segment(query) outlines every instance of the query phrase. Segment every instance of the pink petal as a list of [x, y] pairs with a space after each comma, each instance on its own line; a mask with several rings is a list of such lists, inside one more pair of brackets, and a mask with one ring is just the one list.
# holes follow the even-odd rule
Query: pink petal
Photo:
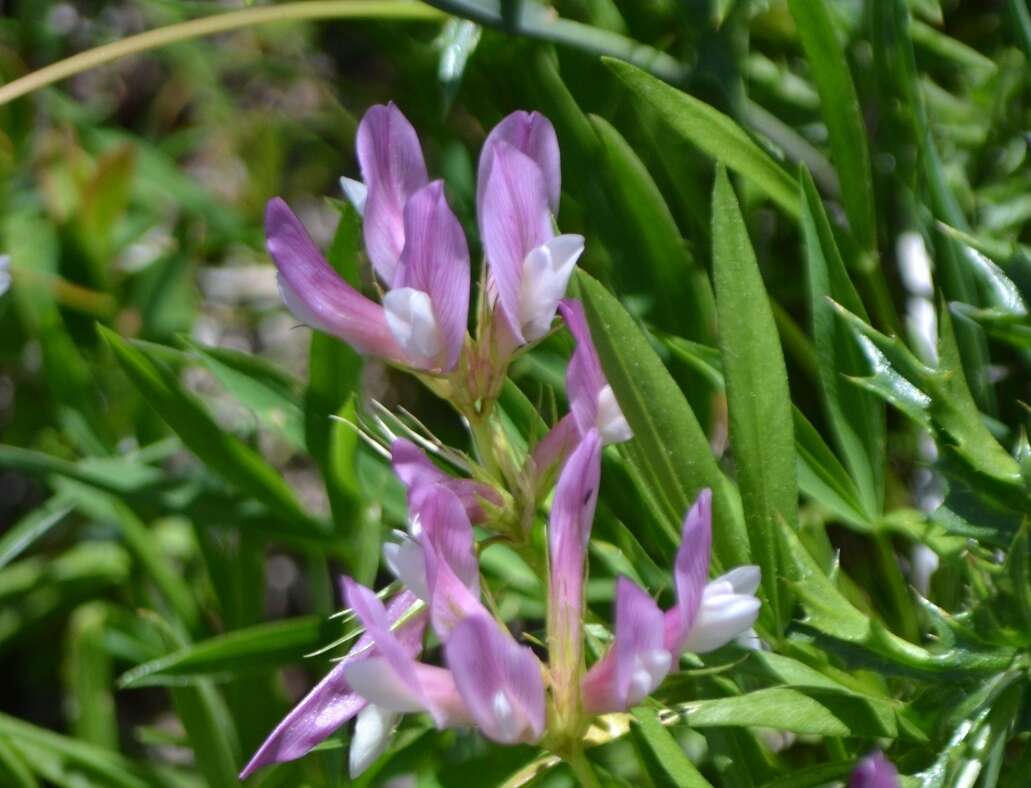
[[653, 599], [643, 590], [625, 577], [620, 577], [617, 582], [616, 613], [616, 630], [613, 644], [607, 655], [589, 670], [582, 682], [583, 701], [586, 711], [596, 714], [626, 710], [637, 704], [657, 687], [669, 672], [673, 657], [664, 646], [664, 629], [663, 614]]
[[891, 762], [880, 752], [875, 752], [861, 760], [851, 776], [847, 788], [899, 788], [900, 784], [897, 770]]
[[466, 333], [470, 290], [470, 273], [469, 254], [464, 232], [446, 200], [442, 181], [437, 180], [420, 189], [410, 197], [404, 208], [405, 243], [393, 287], [409, 287], [428, 293], [447, 353], [442, 369], [451, 370], [457, 362]]
[[[478, 597], [479, 571], [475, 553], [472, 527], [464, 506], [454, 492], [444, 485], [428, 485], [413, 489], [409, 504], [411, 517], [418, 522], [419, 539], [424, 548], [428, 546], [434, 554], [426, 560], [441, 561], [449, 567], [463, 585]], [[430, 593], [434, 594], [435, 568], [426, 567]]]
[[507, 143], [499, 141], [487, 152], [490, 162], [479, 211], [481, 234], [493, 284], [496, 289], [502, 313], [515, 339], [522, 344], [520, 292], [524, 261], [528, 253], [554, 236], [544, 178], [540, 169], [534, 161]]
[[711, 548], [712, 495], [710, 489], [703, 489], [684, 519], [682, 531], [682, 540], [675, 559], [674, 576], [677, 595], [676, 605], [666, 615], [666, 647], [678, 656], [683, 650], [685, 641], [697, 616], [708, 579]]
[[384, 282], [392, 287], [405, 240], [404, 215], [405, 204], [414, 193], [429, 181], [417, 133], [395, 104], [371, 106], [360, 122], [357, 135], [357, 154], [367, 192], [363, 216], [365, 245], [371, 262]]
[[551, 487], [552, 473], [564, 463], [569, 455], [578, 446], [581, 436], [576, 421], [572, 414], [568, 414], [560, 420], [534, 448], [533, 454], [535, 489], [542, 494]]
[[[357, 642], [350, 653], [329, 672], [294, 708], [275, 728], [241, 772], [240, 779], [245, 779], [262, 766], [300, 758], [362, 710], [367, 704], [366, 700], [352, 691], [345, 678], [345, 670], [348, 665], [369, 658], [372, 639], [367, 632]], [[416, 616], [397, 629], [396, 635], [403, 647], [414, 656], [420, 650], [426, 618], [425, 614]], [[404, 591], [393, 599], [386, 611], [387, 621], [396, 622], [416, 601], [414, 595]]]
[[549, 647], [555, 683], [566, 688], [574, 686], [582, 660], [582, 625], [584, 601], [583, 593], [587, 547], [596, 506], [600, 478], [601, 444], [599, 434], [592, 429], [584, 438], [563, 467], [555, 491], [548, 528], [550, 576], [549, 589]]
[[373, 654], [383, 659], [399, 680], [414, 693], [420, 694], [419, 685], [415, 675], [415, 663], [414, 656], [391, 628], [392, 623], [385, 608], [374, 592], [348, 578], [343, 578], [347, 602], [365, 629], [365, 633], [374, 645]]
[[321, 254], [300, 222], [281, 198], [273, 198], [267, 205], [265, 217], [267, 248], [277, 267], [280, 290], [284, 301], [295, 317], [314, 328], [339, 337], [362, 353], [372, 353], [397, 362], [404, 362], [403, 355], [387, 325], [383, 308], [360, 294], [338, 276]]
[[567, 394], [570, 404], [570, 408], [582, 433], [584, 433], [596, 425], [598, 413], [598, 397], [603, 388], [607, 385], [596, 350], [594, 346], [581, 302], [571, 299], [564, 299], [559, 306], [559, 310], [576, 343], [575, 349], [567, 368], [566, 379]]
[[469, 616], [457, 626], [445, 644], [445, 656], [460, 694], [470, 715], [485, 736], [501, 743], [535, 742], [543, 735], [546, 717], [544, 688], [539, 661], [529, 648], [521, 647], [486, 614]]
[[507, 143], [526, 155], [538, 165], [544, 178], [551, 212], [557, 215], [561, 188], [560, 156], [557, 136], [551, 122], [544, 116], [536, 112], [516, 111], [507, 116], [493, 128], [483, 145], [478, 167], [477, 190], [478, 211], [482, 205], [483, 195], [492, 164], [491, 151], [498, 142]]
[[481, 503], [481, 499], [500, 507], [502, 501], [497, 492], [490, 486], [470, 479], [463, 479], [452, 477], [439, 468], [413, 442], [403, 439], [396, 439], [391, 446], [391, 461], [395, 473], [409, 491], [421, 486], [436, 484], [444, 485], [456, 495], [462, 503], [470, 520], [474, 523], [483, 522], [486, 516]]
[[364, 698], [351, 691], [344, 675], [345, 668], [352, 660], [350, 654], [345, 660], [335, 665], [328, 675], [313, 688], [275, 728], [240, 773], [240, 780], [245, 779], [261, 767], [302, 757], [363, 709], [368, 704]]

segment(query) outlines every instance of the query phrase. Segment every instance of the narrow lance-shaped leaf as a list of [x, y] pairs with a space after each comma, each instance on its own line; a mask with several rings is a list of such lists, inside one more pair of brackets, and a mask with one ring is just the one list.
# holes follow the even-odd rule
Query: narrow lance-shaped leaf
[[591, 116], [591, 121], [602, 145], [605, 179], [608, 184], [608, 199], [616, 204], [622, 230], [635, 256], [635, 265], [618, 267], [639, 271], [642, 279], [634, 283], [656, 299], [655, 321], [665, 329], [691, 339], [704, 341], [709, 339], [714, 308], [707, 280], [691, 276], [697, 269], [662, 193], [634, 150], [618, 131], [601, 117]]
[[849, 383], [844, 377], [863, 374], [868, 367], [861, 350], [836, 317], [830, 297], [867, 321], [866, 311], [849, 277], [836, 245], [831, 227], [811, 177], [804, 169], [801, 174], [801, 219], [814, 343], [819, 360], [818, 371], [823, 404], [835, 442], [862, 496], [863, 507], [868, 518], [874, 518], [880, 513], [884, 492], [885, 423], [884, 406], [874, 395]]
[[769, 300], [736, 198], [723, 166], [718, 168], [713, 198], [713, 263], [720, 346], [726, 383], [730, 428], [730, 436], [752, 552], [762, 571], [765, 600], [779, 628], [790, 612], [780, 583], [786, 571], [780, 556], [779, 524], [797, 525], [797, 485], [790, 395], [785, 365]]
[[688, 403], [646, 338], [622, 305], [599, 282], [580, 271], [577, 279], [591, 331], [606, 377], [635, 436], [633, 440], [621, 445], [635, 474], [641, 477], [666, 519], [659, 524], [671, 548], [678, 536], [677, 526], [702, 488], [710, 487], [713, 492], [715, 562], [720, 569], [750, 563], [750, 549], [735, 489], [719, 469], [711, 453], [707, 439]]
[[827, 0], [789, 0], [789, 6], [810, 67], [810, 74], [820, 95], [820, 106], [827, 128], [833, 161], [841, 183], [841, 195], [852, 232], [862, 249], [869, 254], [876, 254], [876, 216], [867, 135], [858, 98], [842, 45], [835, 30]]
[[237, 438], [223, 431], [194, 396], [183, 389], [171, 371], [150, 357], [146, 351], [134, 346], [106, 328], [97, 328], [125, 372], [160, 416], [179, 436], [187, 447], [213, 471], [238, 488], [265, 504], [273, 511], [290, 522], [301, 531], [314, 535], [325, 533], [323, 526], [306, 513], [280, 474], [270, 466], [252, 449]]
[[734, 120], [708, 105], [625, 62], [603, 57], [603, 62], [620, 78], [635, 95], [653, 106], [677, 134], [700, 148], [703, 152], [746, 177], [782, 208], [790, 216], [798, 216], [798, 204], [795, 197], [796, 185], [793, 178], [760, 147]]
[[684, 752], [682, 748], [670, 732], [662, 723], [654, 710], [642, 706], [637, 708], [633, 712], [642, 737], [673, 784], [681, 788], [712, 788], [711, 784], [704, 778]]
[[[864, 510], [859, 492], [854, 481], [822, 437], [798, 408], [792, 405], [799, 488], [803, 494], [824, 506], [846, 522], [864, 530], [871, 530], [873, 523]], [[674, 337], [665, 337], [665, 341], [673, 353], [693, 366], [710, 381], [715, 389], [724, 391], [725, 383], [718, 349]]]

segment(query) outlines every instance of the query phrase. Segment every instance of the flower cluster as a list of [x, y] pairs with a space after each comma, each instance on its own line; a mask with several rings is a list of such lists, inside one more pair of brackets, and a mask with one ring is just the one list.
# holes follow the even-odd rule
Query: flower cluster
[[[363, 216], [365, 248], [384, 290], [381, 304], [364, 297], [338, 277], [281, 199], [270, 202], [267, 217], [268, 248], [277, 265], [284, 301], [299, 319], [418, 375], [468, 419], [477, 458], [467, 479], [448, 476], [413, 442], [397, 437], [390, 446], [390, 463], [407, 490], [408, 527], [384, 547], [384, 562], [403, 587], [389, 601], [349, 579], [344, 579], [345, 600], [364, 630], [354, 647], [275, 729], [243, 771], [244, 778], [262, 765], [298, 758], [350, 719], [356, 718], [350, 753], [351, 774], [359, 774], [384, 750], [401, 714], [426, 713], [438, 727], [472, 727], [501, 744], [534, 743], [563, 756], [577, 751], [594, 716], [629, 710], [652, 692], [677, 666], [682, 653], [712, 651], [748, 631], [758, 615], [759, 567], [745, 565], [709, 581], [712, 495], [703, 489], [685, 518], [673, 569], [675, 605], [664, 611], [646, 591], [625, 576], [616, 580], [614, 626], [609, 650], [588, 668], [584, 632], [587, 551], [599, 490], [604, 445], [632, 439], [632, 430], [606, 380], [580, 303], [564, 298], [567, 282], [585, 243], [581, 236], [557, 234], [553, 226], [560, 193], [559, 148], [551, 122], [537, 113], [515, 112], [489, 134], [478, 162], [477, 209], [487, 268], [475, 336], [467, 336], [470, 278], [469, 248], [440, 181], [429, 182], [416, 133], [394, 105], [372, 108], [360, 123], [357, 148], [364, 182], [344, 180], [345, 192]], [[512, 356], [550, 333], [557, 312], [576, 342], [565, 376], [570, 411], [523, 457], [518, 459], [491, 425], [491, 411]], [[550, 498], [546, 559], [536, 562], [548, 590], [546, 656], [516, 640], [482, 594], [475, 524], [531, 552], [530, 527]], [[436, 665], [422, 652], [428, 628], [442, 646]]]

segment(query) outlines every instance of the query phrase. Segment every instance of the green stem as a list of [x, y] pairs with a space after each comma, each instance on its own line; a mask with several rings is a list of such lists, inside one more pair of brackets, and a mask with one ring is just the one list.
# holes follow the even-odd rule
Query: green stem
[[578, 748], [566, 756], [566, 760], [580, 784], [586, 788], [602, 788], [602, 784], [589, 760], [584, 753], [583, 750]]
[[49, 85], [100, 65], [129, 55], [187, 40], [266, 23], [335, 18], [382, 18], [400, 20], [426, 20], [443, 19], [443, 14], [422, 3], [405, 0], [312, 0], [281, 5], [258, 7], [209, 16], [148, 31], [80, 53], [35, 71], [0, 88], [0, 105]]
[[463, 413], [468, 423], [476, 459], [492, 478], [499, 481], [504, 481], [498, 464], [496, 460], [493, 441], [489, 419], [489, 415], [485, 413], [475, 413], [470, 410]]
[[619, 58], [651, 73], [662, 80], [676, 84], [683, 83], [688, 73], [687, 68], [670, 55], [622, 35], [556, 16], [554, 10], [531, 0], [521, 0], [503, 8], [503, 4], [495, 0], [425, 0], [429, 4], [453, 15], [466, 18], [479, 24], [512, 34], [572, 47], [589, 54]]

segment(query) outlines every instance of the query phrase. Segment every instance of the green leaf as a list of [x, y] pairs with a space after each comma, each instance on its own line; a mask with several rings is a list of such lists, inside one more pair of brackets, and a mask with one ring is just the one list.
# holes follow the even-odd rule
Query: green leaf
[[[973, 473], [978, 484], [1020, 506], [1027, 501], [1019, 465], [996, 440], [987, 427], [967, 384], [948, 309], [943, 302], [938, 311], [939, 335], [939, 361], [936, 369], [928, 368], [896, 338], [882, 335], [860, 318], [841, 306], [836, 306], [839, 316], [846, 322], [866, 354], [872, 371], [880, 378], [890, 381], [890, 392], [871, 387], [910, 416], [927, 425], [924, 411], [945, 439], [938, 443]], [[893, 401], [893, 391], [899, 398]]]
[[868, 667], [884, 674], [916, 677], [931, 681], [939, 681], [947, 677], [967, 677], [999, 671], [1009, 665], [1014, 657], [1013, 649], [995, 649], [976, 651], [956, 646], [933, 652], [899, 638], [878, 622], [870, 619], [854, 607], [823, 572], [793, 531], [785, 527], [782, 529], [787, 555], [795, 564], [795, 575], [792, 581], [792, 587], [807, 613], [803, 628], [828, 637], [817, 637], [817, 644], [846, 660], [851, 665]]
[[299, 400], [301, 383], [288, 374], [258, 356], [226, 348], [206, 347], [187, 338], [186, 345], [197, 354], [203, 363], [227, 390], [242, 404], [252, 411], [261, 426], [277, 431], [296, 449], [304, 449], [304, 419]]
[[733, 189], [722, 165], [717, 172], [713, 198], [713, 272], [719, 328], [719, 342], [726, 382], [731, 442], [752, 553], [762, 570], [762, 586], [773, 621], [782, 628], [791, 612], [780, 584], [786, 568], [780, 557], [779, 524], [797, 528], [797, 487], [791, 402], [784, 360], [769, 300]]
[[111, 750], [118, 750], [118, 730], [112, 686], [112, 658], [104, 643], [109, 608], [104, 603], [94, 602], [78, 607], [69, 621], [67, 672], [69, 687], [74, 698], [72, 721], [76, 737], [91, 744]]
[[624, 272], [631, 272], [635, 279], [633, 291], [645, 293], [656, 302], [654, 322], [666, 329], [689, 339], [709, 340], [714, 302], [705, 276], [695, 276], [699, 271], [686, 246], [672, 214], [661, 192], [635, 151], [617, 130], [601, 117], [592, 115], [590, 119], [601, 143], [608, 200], [619, 217], [619, 228], [624, 237], [624, 249], [633, 251], [634, 265], [621, 265], [617, 258], [614, 273], [621, 282], [627, 281]]
[[[186, 731], [198, 770], [202, 774], [207, 785], [213, 788], [230, 788], [239, 784], [237, 773], [241, 764], [237, 730], [223, 699], [210, 681], [201, 680], [191, 686], [172, 686], [169, 691], [176, 713]], [[147, 617], [155, 627], [168, 649], [180, 650], [188, 645], [186, 641], [155, 615], [148, 613]]]
[[[817, 501], [846, 522], [865, 530], [871, 529], [874, 525], [865, 512], [855, 483], [838, 459], [806, 417], [796, 406], [792, 406], [798, 483], [803, 494]], [[725, 384], [719, 350], [677, 337], [668, 336], [663, 339], [672, 352], [692, 366], [709, 381], [715, 390], [724, 390]]]
[[117, 682], [121, 688], [135, 688], [147, 686], [175, 686], [192, 684], [201, 679], [224, 679], [247, 673], [271, 671], [285, 664], [294, 662], [317, 649], [332, 637], [324, 619], [318, 616], [308, 616], [241, 628], [197, 643], [187, 645], [166, 655], [133, 668], [122, 675]]
[[849, 775], [856, 766], [855, 760], [847, 760], [819, 764], [798, 769], [792, 769], [790, 773], [764, 784], [762, 788], [821, 788], [828, 784], [834, 784]]
[[712, 788], [710, 783], [702, 776], [667, 729], [660, 721], [656, 711], [646, 707], [638, 707], [632, 711], [642, 736], [649, 746], [658, 762], [675, 785], [681, 788]]
[[762, 149], [734, 120], [708, 105], [625, 62], [603, 56], [603, 61], [626, 85], [634, 95], [652, 105], [677, 134], [695, 145], [709, 156], [738, 172], [753, 183], [789, 215], [793, 217], [798, 215], [797, 188], [793, 178]]
[[288, 521], [304, 534], [318, 536], [326, 534], [326, 526], [305, 512], [280, 473], [269, 465], [252, 449], [237, 438], [221, 430], [196, 397], [184, 390], [170, 370], [148, 355], [147, 351], [134, 346], [106, 328], [97, 328], [125, 372], [162, 419], [179, 435], [183, 442], [208, 468]]
[[789, 0], [789, 6], [810, 67], [809, 72], [820, 96], [820, 109], [827, 127], [832, 158], [840, 180], [841, 195], [851, 230], [860, 246], [867, 254], [876, 255], [877, 236], [873, 186], [866, 130], [854, 83], [826, 0]]
[[6, 737], [0, 736], [0, 771], [10, 783], [10, 788], [39, 788], [39, 783], [36, 779], [27, 761]]
[[798, 459], [797, 468], [799, 489], [807, 496], [818, 502], [844, 521], [862, 530], [872, 530], [873, 524], [864, 506], [858, 489], [853, 479], [802, 412], [797, 407], [793, 409], [795, 448]]
[[881, 511], [884, 493], [885, 417], [883, 404], [871, 393], [848, 383], [843, 377], [861, 375], [866, 369], [866, 362], [860, 349], [838, 319], [828, 299], [832, 299], [868, 321], [865, 309], [849, 277], [836, 245], [829, 221], [808, 171], [801, 172], [801, 219], [814, 343], [819, 361], [817, 366], [824, 408], [837, 446], [860, 493], [866, 519], [875, 518]]
[[735, 489], [720, 471], [711, 453], [707, 439], [688, 403], [646, 338], [623, 307], [600, 283], [581, 271], [577, 279], [591, 331], [606, 377], [635, 436], [621, 448], [633, 473], [637, 474], [664, 517], [659, 525], [672, 548], [679, 540], [679, 524], [701, 489], [711, 487], [714, 497], [714, 540], [716, 564], [728, 568], [749, 562], [749, 544]]
[[60, 496], [54, 496], [41, 506], [31, 511], [0, 536], [0, 568], [4, 567], [26, 550], [30, 546], [62, 521], [72, 510], [72, 506]]
[[152, 532], [139, 518], [132, 509], [119, 498], [97, 490], [93, 487], [71, 479], [59, 479], [54, 482], [61, 497], [73, 503], [77, 509], [95, 520], [117, 524], [130, 551], [151, 582], [156, 586], [181, 623], [188, 629], [195, 629], [200, 619], [200, 613], [191, 588], [181, 576], [178, 569], [167, 559]]
[[0, 737], [4, 738], [19, 749], [23, 747], [38, 749], [56, 760], [66, 780], [70, 773], [83, 772], [96, 778], [99, 784], [113, 788], [155, 788], [155, 775], [149, 774], [135, 764], [116, 753], [38, 727], [0, 712]]
[[865, 738], [895, 737], [898, 733], [893, 711], [887, 703], [874, 703], [855, 695], [817, 688], [796, 689], [786, 688], [768, 688], [734, 697], [695, 701], [675, 706], [670, 710], [686, 723], [696, 728], [729, 726], [768, 727], [797, 734], [835, 737], [850, 736]]

